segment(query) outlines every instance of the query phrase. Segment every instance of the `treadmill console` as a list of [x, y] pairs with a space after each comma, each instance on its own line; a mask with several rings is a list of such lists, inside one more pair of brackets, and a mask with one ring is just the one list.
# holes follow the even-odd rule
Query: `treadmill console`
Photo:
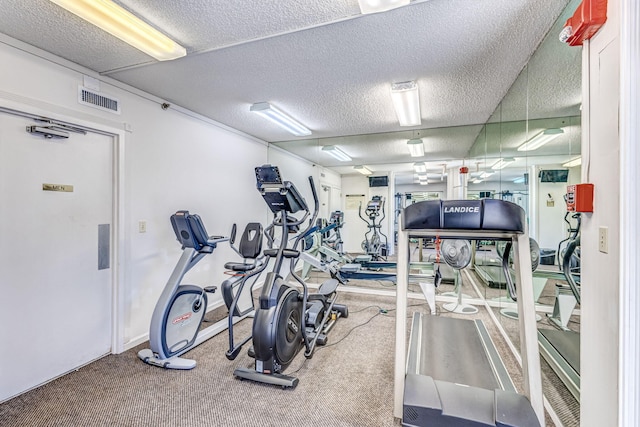
[[403, 210], [404, 220], [404, 229], [424, 229], [437, 230], [441, 229], [476, 230], [491, 230], [521, 233], [525, 231], [526, 220], [524, 210], [516, 204], [510, 202], [492, 199], [483, 199], [481, 200], [451, 200], [443, 201], [437, 200], [420, 202], [409, 206]]
[[257, 188], [273, 213], [276, 213], [284, 210], [289, 213], [294, 213], [303, 210], [308, 210], [305, 200], [291, 182], [282, 180], [278, 166], [264, 165], [255, 168]]

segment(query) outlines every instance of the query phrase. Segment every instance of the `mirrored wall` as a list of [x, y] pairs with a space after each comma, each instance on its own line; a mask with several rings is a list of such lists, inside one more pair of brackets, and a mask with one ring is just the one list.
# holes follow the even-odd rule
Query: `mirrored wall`
[[[336, 261], [341, 267], [357, 263], [362, 275], [350, 281], [350, 285], [383, 291], [394, 292], [395, 235], [400, 211], [409, 204], [425, 200], [455, 198], [481, 199], [486, 198], [505, 200], [520, 205], [526, 213], [530, 235], [540, 248], [539, 264], [534, 274], [534, 292], [538, 305], [540, 320], [537, 328], [562, 333], [570, 331], [579, 339], [580, 316], [570, 315], [572, 307], [579, 309], [562, 268], [562, 255], [577, 232], [578, 219], [566, 213], [565, 197], [567, 186], [581, 181], [581, 48], [568, 46], [557, 39], [564, 24], [579, 4], [579, 0], [572, 0], [557, 20], [486, 123], [447, 128], [414, 130], [392, 133], [278, 142], [271, 145], [268, 155], [272, 163], [281, 165], [285, 178], [301, 184], [306, 198], [311, 201], [304, 175], [313, 175], [318, 189], [319, 209], [318, 235], [308, 239], [307, 249], [324, 261]], [[480, 295], [476, 296], [474, 290], [465, 290], [471, 300], [479, 298], [488, 302], [495, 316], [518, 348], [518, 313], [505, 288], [506, 281], [500, 265], [502, 248], [494, 242], [472, 242], [474, 259], [467, 271], [475, 279]], [[557, 415], [564, 425], [579, 425], [579, 377], [553, 372], [552, 362], [543, 363], [543, 380], [548, 400], [561, 399]], [[355, 154], [364, 141], [371, 152], [392, 144], [397, 150], [379, 150], [385, 154], [377, 164], [359, 165], [351, 161], [347, 166], [323, 166], [332, 147], [338, 147], [348, 154]], [[414, 272], [433, 276], [435, 247], [433, 242], [414, 242], [413, 260], [426, 263]], [[429, 151], [421, 158], [407, 158], [407, 141], [421, 139], [429, 144]], [[443, 278], [452, 290], [456, 282], [454, 272], [444, 266]], [[320, 281], [328, 273], [309, 268], [305, 273], [313, 280]], [[411, 170], [414, 162], [426, 166], [421, 179]], [[355, 258], [369, 255], [373, 262], [368, 265]], [[574, 257], [570, 268], [575, 273], [579, 264], [579, 257]], [[295, 162], [295, 167], [287, 168], [285, 164]], [[564, 364], [570, 367], [575, 360]], [[461, 175], [461, 168], [469, 171]]]

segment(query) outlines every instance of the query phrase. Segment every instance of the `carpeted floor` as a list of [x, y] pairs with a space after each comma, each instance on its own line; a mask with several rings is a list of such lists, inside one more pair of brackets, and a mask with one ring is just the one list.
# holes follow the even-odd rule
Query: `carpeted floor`
[[[0, 425], [5, 426], [217, 426], [374, 426], [399, 426], [400, 422], [392, 417], [393, 393], [393, 365], [395, 334], [395, 298], [341, 292], [339, 302], [349, 305], [350, 316], [346, 319], [341, 318], [329, 336], [328, 346], [319, 348], [312, 359], [307, 360], [300, 353], [285, 373], [298, 377], [300, 382], [297, 388], [284, 390], [277, 387], [237, 380], [232, 375], [237, 366], [253, 366], [253, 360], [243, 351], [234, 362], [227, 360], [224, 355], [227, 345], [227, 333], [223, 332], [185, 355], [198, 361], [197, 367], [190, 371], [165, 370], [144, 364], [135, 354], [147, 344], [118, 355], [111, 355], [0, 405]], [[477, 316], [483, 319], [517, 387], [521, 387], [522, 380], [514, 358], [486, 311], [482, 307]], [[393, 291], [394, 285], [388, 282], [352, 282], [349, 287], [363, 286]], [[409, 315], [416, 311], [428, 312], [427, 304], [420, 300], [410, 300]], [[250, 331], [251, 319], [238, 324], [236, 333], [242, 337]], [[452, 315], [438, 305], [438, 315]], [[220, 310], [207, 316], [211, 318], [221, 317]], [[554, 425], [548, 416], [546, 425]]]
[[[138, 359], [135, 353], [145, 345], [118, 355], [111, 355], [0, 405], [0, 423], [4, 426], [203, 426], [313, 426], [317, 425], [344, 426], [399, 426], [392, 416], [394, 329], [394, 299], [345, 294], [339, 300], [349, 306], [350, 314], [347, 319], [341, 319], [329, 336], [328, 345], [316, 352], [312, 359], [306, 360], [301, 353], [286, 371], [298, 377], [301, 381], [296, 389], [284, 389], [235, 379], [232, 374], [236, 366], [253, 366], [245, 351], [233, 362], [224, 357], [227, 344], [227, 333], [222, 333], [189, 352], [187, 357], [197, 359], [197, 367], [190, 371], [165, 370], [147, 365]], [[249, 331], [251, 320], [242, 322], [237, 331], [241, 335]]]

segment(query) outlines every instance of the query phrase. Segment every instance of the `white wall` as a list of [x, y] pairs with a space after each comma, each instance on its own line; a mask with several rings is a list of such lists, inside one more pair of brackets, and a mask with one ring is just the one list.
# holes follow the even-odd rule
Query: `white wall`
[[[160, 109], [160, 100], [101, 77], [66, 61], [31, 48], [3, 36], [0, 43], [0, 106], [4, 99], [17, 99], [68, 116], [125, 129], [125, 122], [132, 130], [125, 135], [124, 194], [124, 248], [123, 282], [118, 283], [122, 290], [123, 338], [119, 344], [125, 347], [136, 344], [146, 337], [152, 312], [158, 297], [180, 255], [180, 249], [170, 225], [169, 216], [177, 210], [185, 209], [201, 214], [210, 234], [228, 234], [233, 221], [243, 227], [247, 221], [264, 220], [267, 209], [256, 191], [253, 167], [267, 161], [267, 148], [265, 143], [226, 129], [209, 121], [185, 114], [180, 108]], [[101, 80], [101, 91], [120, 99], [123, 114], [117, 115], [80, 105], [77, 101], [78, 85], [83, 83], [83, 73]], [[224, 279], [223, 263], [236, 257], [226, 245], [222, 246], [187, 275], [186, 281], [205, 285], [218, 284]], [[137, 233], [139, 220], [147, 220], [147, 233]], [[73, 298], [69, 294], [59, 298]]]
[[[606, 23], [583, 50], [583, 127], [587, 124], [582, 141], [582, 166], [583, 182], [593, 182], [595, 187], [594, 214], [584, 215], [581, 240], [582, 252], [582, 285], [581, 358], [581, 426], [618, 426], [618, 395], [619, 326], [618, 319], [620, 307], [619, 300], [620, 278], [619, 264], [620, 206], [619, 191], [621, 159], [619, 155], [620, 145], [618, 130], [619, 92], [619, 0], [609, 0]], [[608, 227], [609, 253], [598, 252], [598, 228], [602, 226]]]

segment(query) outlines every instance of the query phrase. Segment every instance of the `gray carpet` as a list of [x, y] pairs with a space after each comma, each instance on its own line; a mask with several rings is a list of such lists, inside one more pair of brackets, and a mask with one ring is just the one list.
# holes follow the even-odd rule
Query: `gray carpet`
[[[395, 333], [395, 298], [391, 298], [341, 292], [339, 302], [348, 304], [350, 312], [348, 319], [341, 319], [329, 336], [329, 345], [318, 350], [312, 359], [306, 360], [301, 353], [285, 372], [301, 379], [298, 387], [292, 390], [237, 380], [232, 374], [235, 367], [254, 365], [244, 350], [235, 361], [228, 361], [224, 355], [227, 345], [227, 333], [221, 333], [185, 355], [198, 361], [198, 366], [193, 371], [170, 371], [146, 365], [137, 358], [136, 353], [143, 345], [119, 355], [111, 355], [25, 394], [0, 405], [0, 418], [2, 426], [198, 426], [202, 425], [221, 426], [400, 426], [399, 422], [392, 417], [393, 391], [393, 365]], [[481, 309], [478, 315], [485, 323], [517, 387], [521, 388], [521, 375], [514, 358], [485, 310]], [[362, 286], [394, 289], [388, 282], [352, 282], [349, 286]], [[409, 316], [415, 311], [427, 312], [426, 303], [410, 299]], [[238, 324], [237, 334], [242, 337], [250, 331], [251, 319]], [[222, 309], [207, 316], [214, 319], [223, 316]], [[438, 306], [438, 315], [452, 315]], [[546, 425], [553, 425], [548, 416]]]
[[[345, 294], [339, 300], [349, 305], [350, 317], [340, 320], [329, 336], [329, 345], [319, 350], [312, 359], [306, 360], [300, 353], [285, 373], [295, 372], [300, 381], [298, 388], [285, 390], [275, 387], [234, 379], [232, 373], [236, 366], [252, 366], [252, 360], [244, 352], [233, 362], [223, 356], [227, 346], [227, 333], [222, 333], [189, 352], [187, 357], [197, 359], [197, 367], [190, 371], [165, 370], [147, 365], [139, 360], [135, 353], [145, 345], [122, 354], [109, 356], [0, 405], [0, 424], [7, 426], [230, 426], [398, 426], [392, 415], [393, 385], [394, 317], [393, 311], [383, 315], [378, 307], [389, 309], [395, 306], [394, 299]], [[251, 320], [243, 322], [238, 330], [241, 335], [249, 330]]]

